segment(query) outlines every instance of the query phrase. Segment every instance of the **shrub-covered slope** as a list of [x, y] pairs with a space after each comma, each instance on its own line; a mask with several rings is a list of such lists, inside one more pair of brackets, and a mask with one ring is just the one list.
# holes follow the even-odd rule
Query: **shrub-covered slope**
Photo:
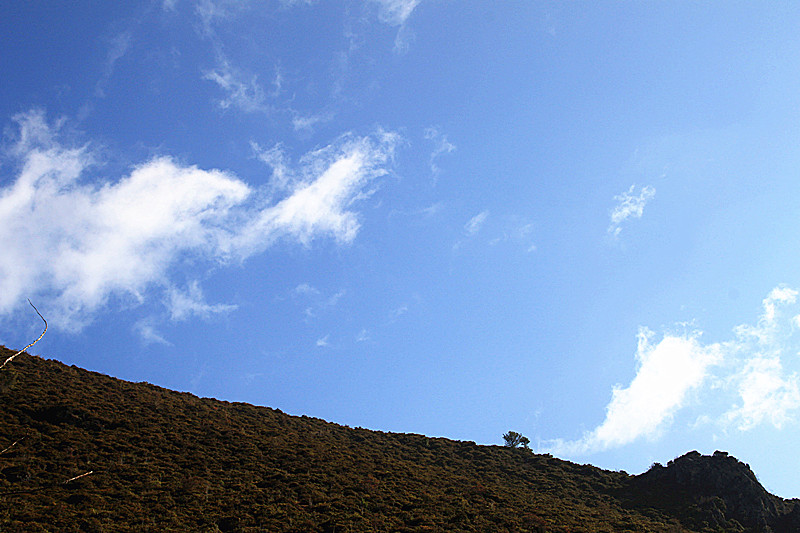
[[[735, 530], [742, 523], [739, 503], [698, 492], [680, 474], [666, 479], [655, 469], [639, 477], [572, 463], [518, 449], [345, 427], [312, 418], [291, 416], [269, 408], [195, 397], [142, 383], [130, 383], [49, 360], [22, 355], [0, 372], [0, 531], [287, 531], [308, 532], [387, 531], [644, 531]], [[793, 504], [763, 492], [769, 510], [751, 530], [792, 527]], [[13, 353], [0, 347], [0, 361]]]

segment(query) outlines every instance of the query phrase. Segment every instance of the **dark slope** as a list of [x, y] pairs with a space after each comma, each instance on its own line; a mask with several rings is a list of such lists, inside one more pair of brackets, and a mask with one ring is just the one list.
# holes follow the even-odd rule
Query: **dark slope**
[[795, 505], [796, 501], [786, 501], [769, 494], [758, 481], [749, 466], [724, 452], [717, 451], [711, 456], [704, 456], [694, 450], [668, 463], [667, 467], [656, 464], [647, 472], [634, 478], [630, 485], [630, 493], [642, 507], [655, 506], [683, 517], [683, 522], [698, 528], [703, 525], [726, 530], [739, 530], [800, 532], [800, 506]]
[[[609, 531], [672, 531], [735, 528], [736, 505], [708, 510], [697, 506], [691, 484], [659, 478], [653, 470], [639, 477], [579, 465], [521, 450], [412, 435], [353, 429], [311, 418], [290, 416], [273, 409], [201, 398], [141, 383], [131, 383], [24, 354], [0, 373], [0, 451], [19, 439], [19, 443], [0, 453], [0, 531]], [[792, 505], [764, 492], [770, 511], [757, 526], [788, 526]], [[90, 471], [94, 473], [68, 483], [64, 481]], [[0, 361], [12, 353], [0, 347]], [[673, 487], [690, 487], [679, 494]]]

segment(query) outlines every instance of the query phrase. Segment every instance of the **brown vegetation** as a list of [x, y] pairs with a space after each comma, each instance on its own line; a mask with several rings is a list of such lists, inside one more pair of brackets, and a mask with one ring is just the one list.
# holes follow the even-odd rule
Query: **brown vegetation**
[[[0, 520], [1, 531], [243, 531], [349, 532], [364, 531], [600, 531], [615, 532], [718, 530], [737, 526], [715, 507], [716, 522], [699, 510], [690, 515], [683, 492], [662, 506], [657, 487], [645, 478], [571, 463], [522, 449], [344, 427], [318, 419], [291, 416], [270, 408], [200, 398], [141, 383], [131, 383], [24, 354], [0, 372]], [[781, 500], [785, 513], [793, 506]], [[11, 352], [0, 347], [0, 357]]]

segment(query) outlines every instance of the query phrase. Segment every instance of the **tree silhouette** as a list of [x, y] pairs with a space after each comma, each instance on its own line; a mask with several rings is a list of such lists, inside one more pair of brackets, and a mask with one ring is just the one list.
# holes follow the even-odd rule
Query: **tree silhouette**
[[527, 449], [529, 448], [530, 440], [526, 437], [514, 431], [510, 431], [503, 435], [505, 442], [505, 446], [514, 448], [521, 447]]

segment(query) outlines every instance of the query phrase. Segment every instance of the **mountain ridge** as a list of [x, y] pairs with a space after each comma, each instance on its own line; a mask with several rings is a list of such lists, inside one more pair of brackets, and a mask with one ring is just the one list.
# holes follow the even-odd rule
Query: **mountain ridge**
[[[581, 465], [520, 449], [346, 427], [314, 418], [288, 415], [276, 409], [204, 398], [143, 383], [132, 383], [24, 353], [0, 373], [0, 497], [0, 529], [12, 531], [429, 531], [800, 531], [800, 504], [767, 493], [747, 465], [720, 451], [710, 457], [691, 452], [637, 476]], [[0, 347], [0, 359], [14, 353]]]

